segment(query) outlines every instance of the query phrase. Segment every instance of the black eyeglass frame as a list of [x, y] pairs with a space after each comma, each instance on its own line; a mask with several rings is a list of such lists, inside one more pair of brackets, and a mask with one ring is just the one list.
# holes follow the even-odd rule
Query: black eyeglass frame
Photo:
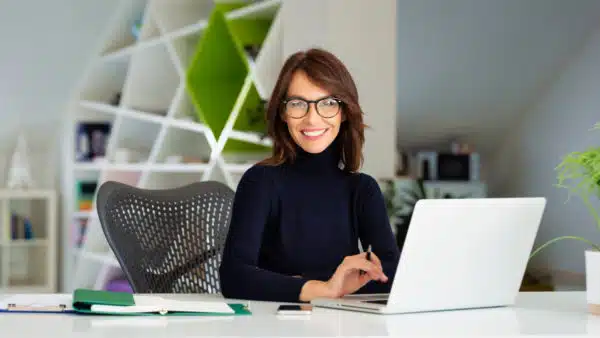
[[[315, 109], [318, 115], [324, 118], [332, 118], [336, 116], [340, 113], [343, 103], [343, 101], [334, 96], [328, 96], [315, 100], [309, 100], [299, 97], [293, 97], [287, 98], [281, 102], [282, 104], [284, 115], [286, 111], [286, 106], [288, 102], [295, 100], [304, 101], [307, 105], [305, 113], [299, 117], [295, 117], [285, 114], [289, 117], [293, 119], [300, 119], [305, 117], [309, 113], [311, 103], [315, 105]], [[336, 101], [339, 105], [338, 110], [334, 115], [330, 116], [323, 116], [319, 111], [318, 107], [318, 103], [325, 100], [332, 100]]]

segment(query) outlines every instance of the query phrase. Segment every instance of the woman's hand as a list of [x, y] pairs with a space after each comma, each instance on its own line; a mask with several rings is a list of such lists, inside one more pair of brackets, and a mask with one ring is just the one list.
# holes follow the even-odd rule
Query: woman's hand
[[339, 298], [355, 292], [372, 280], [387, 282], [388, 278], [383, 272], [381, 263], [378, 257], [372, 251], [370, 255], [370, 260], [366, 260], [366, 253], [359, 254], [345, 257], [344, 261], [340, 264], [330, 279], [326, 282], [311, 280], [306, 283], [303, 287], [299, 298], [302, 301], [310, 301], [315, 298]]
[[339, 265], [334, 274], [326, 283], [328, 288], [331, 292], [332, 298], [338, 298], [355, 292], [372, 280], [387, 282], [388, 278], [383, 272], [381, 263], [378, 257], [372, 251], [370, 255], [370, 260], [366, 260], [366, 253], [363, 253], [346, 257], [343, 262]]

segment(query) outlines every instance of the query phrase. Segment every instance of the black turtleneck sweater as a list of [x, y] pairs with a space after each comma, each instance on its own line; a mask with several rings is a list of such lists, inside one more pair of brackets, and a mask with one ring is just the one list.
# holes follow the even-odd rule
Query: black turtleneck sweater
[[390, 278], [387, 283], [371, 282], [362, 288], [359, 293], [389, 293], [399, 257], [399, 251], [392, 234], [381, 191], [376, 181], [370, 175], [345, 173], [338, 166], [340, 154], [337, 140], [321, 154], [310, 154], [298, 147], [296, 161], [278, 166], [255, 165], [245, 172], [237, 187], [230, 226], [220, 268], [220, 282], [223, 295], [228, 298], [247, 299], [286, 302], [298, 302], [302, 286], [309, 280], [328, 281], [345, 256], [359, 254], [358, 241], [365, 249], [372, 244], [372, 251], [381, 259], [385, 274]]

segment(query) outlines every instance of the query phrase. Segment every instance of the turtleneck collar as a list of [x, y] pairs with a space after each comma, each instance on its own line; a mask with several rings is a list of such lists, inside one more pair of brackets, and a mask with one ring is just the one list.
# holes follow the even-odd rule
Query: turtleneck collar
[[315, 154], [307, 152], [298, 145], [296, 145], [296, 160], [290, 165], [296, 169], [305, 172], [317, 173], [318, 174], [340, 172], [341, 146], [338, 136], [324, 151]]

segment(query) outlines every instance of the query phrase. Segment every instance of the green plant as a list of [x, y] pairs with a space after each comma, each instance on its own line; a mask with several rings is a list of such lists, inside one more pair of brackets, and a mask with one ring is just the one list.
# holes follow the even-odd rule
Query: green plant
[[266, 118], [266, 113], [268, 106], [268, 100], [261, 99], [256, 105], [256, 107], [247, 109], [248, 122], [249, 126], [259, 134], [261, 141], [268, 137], [268, 133], [267, 124], [264, 122]]
[[[558, 182], [555, 186], [569, 190], [567, 201], [570, 199], [571, 195], [577, 195], [580, 197], [594, 219], [598, 230], [600, 230], [600, 217], [598, 212], [592, 203], [592, 197], [600, 198], [600, 147], [590, 147], [583, 151], [575, 151], [570, 153], [565, 156], [556, 168]], [[561, 240], [568, 239], [578, 240], [584, 242], [594, 248], [595, 250], [600, 251], [600, 245], [594, 243], [582, 237], [576, 236], [561, 236], [548, 241], [539, 247], [531, 254], [530, 258], [534, 256], [546, 247]], [[600, 123], [597, 123], [591, 130], [600, 130]]]
[[388, 217], [389, 218], [393, 217], [398, 215], [398, 214], [401, 209], [395, 202], [396, 194], [395, 188], [394, 181], [390, 179], [386, 179], [382, 180], [382, 185], [384, 185], [383, 194], [386, 209]]
[[428, 194], [425, 188], [423, 179], [417, 179], [413, 189], [402, 189], [403, 193], [407, 196], [407, 198], [400, 196], [399, 199], [402, 205], [407, 211], [398, 216], [398, 219], [402, 221], [402, 225], [403, 224], [407, 226], [411, 221], [413, 212], [417, 202], [422, 199], [444, 199], [463, 198], [467, 198], [471, 196], [469, 194], [463, 195], [454, 196], [450, 193], [446, 193], [442, 194], [438, 189], [434, 189], [432, 193]]
[[396, 239], [398, 247], [402, 248], [404, 240], [406, 236], [416, 203], [422, 199], [436, 199], [467, 198], [470, 194], [454, 196], [448, 193], [443, 194], [437, 189], [433, 190], [432, 194], [428, 194], [424, 184], [424, 180], [420, 179], [415, 180], [413, 187], [401, 189], [401, 194], [397, 194], [395, 185], [393, 180], [386, 179], [382, 182], [385, 187], [383, 193], [387, 211], [389, 218], [395, 217], [398, 222], [393, 225], [397, 227]]

